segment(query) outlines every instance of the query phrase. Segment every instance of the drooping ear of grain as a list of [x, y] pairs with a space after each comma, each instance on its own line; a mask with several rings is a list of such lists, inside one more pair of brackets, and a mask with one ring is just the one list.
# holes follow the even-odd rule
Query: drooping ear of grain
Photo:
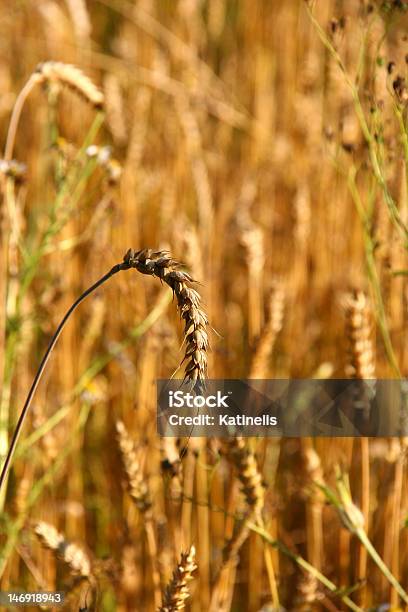
[[154, 251], [148, 248], [137, 252], [130, 248], [124, 258], [124, 265], [130, 268], [135, 268], [141, 273], [155, 276], [168, 285], [172, 290], [176, 298], [180, 316], [185, 321], [184, 336], [186, 346], [184, 359], [186, 363], [185, 370], [185, 380], [190, 381], [197, 391], [201, 391], [205, 386], [205, 380], [207, 376], [207, 354], [209, 343], [206, 328], [208, 324], [207, 316], [201, 307], [201, 298], [198, 292], [191, 287], [193, 280], [189, 274], [181, 270], [182, 264], [174, 259], [165, 251]]
[[57, 82], [67, 87], [82, 97], [97, 109], [102, 109], [104, 104], [104, 95], [82, 71], [73, 65], [60, 62], [48, 61], [37, 66], [36, 73], [43, 82]]

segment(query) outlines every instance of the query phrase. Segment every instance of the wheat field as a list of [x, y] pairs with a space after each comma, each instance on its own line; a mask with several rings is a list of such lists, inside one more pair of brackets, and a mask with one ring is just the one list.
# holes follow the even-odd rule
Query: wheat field
[[[0, 495], [0, 590], [65, 591], [65, 610], [235, 612], [408, 610], [408, 557], [407, 438], [339, 438], [161, 439], [156, 432], [156, 380], [174, 375], [200, 381], [208, 378], [405, 378], [408, 374], [408, 9], [407, 0], [86, 0], [0, 0], [0, 377], [0, 464], [4, 461], [35, 373], [61, 320], [75, 300], [115, 266], [120, 267], [75, 310], [63, 330], [32, 397]], [[41, 602], [26, 609], [62, 609]]]

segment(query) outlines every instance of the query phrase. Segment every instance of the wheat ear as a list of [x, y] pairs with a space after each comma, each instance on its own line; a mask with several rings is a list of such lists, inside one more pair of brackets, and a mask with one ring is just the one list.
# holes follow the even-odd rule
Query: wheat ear
[[98, 110], [102, 109], [104, 102], [104, 95], [82, 71], [72, 65], [59, 62], [50, 61], [39, 64], [22, 89], [19, 94], [14, 105], [9, 125], [6, 142], [4, 157], [6, 161], [10, 161], [12, 158], [16, 134], [19, 121], [24, 104], [28, 96], [37, 84], [42, 84], [48, 82], [58, 82], [70, 88], [86, 100]]
[[34, 531], [41, 543], [44, 547], [56, 553], [56, 556], [67, 565], [69, 566], [71, 573], [77, 576], [89, 579], [92, 577], [92, 566], [91, 561], [87, 554], [78, 546], [66, 540], [64, 536], [53, 526], [42, 521], [35, 524]]
[[118, 421], [116, 424], [119, 445], [126, 474], [129, 493], [137, 507], [141, 512], [146, 513], [150, 510], [152, 504], [150, 498], [148, 488], [144, 479], [136, 453], [135, 445], [122, 421]]
[[184, 334], [186, 347], [183, 361], [186, 361], [185, 372], [185, 379], [193, 383], [199, 391], [205, 387], [205, 381], [207, 374], [207, 353], [209, 344], [206, 328], [208, 321], [207, 317], [201, 307], [201, 296], [190, 286], [193, 280], [188, 273], [180, 270], [182, 264], [172, 258], [167, 251], [154, 251], [148, 248], [137, 252], [130, 248], [124, 259], [124, 263], [130, 268], [135, 268], [141, 273], [155, 276], [168, 285], [176, 297], [180, 316], [185, 322]]
[[193, 574], [197, 567], [195, 560], [195, 547], [193, 545], [188, 552], [182, 554], [178, 565], [174, 571], [173, 576], [170, 582], [167, 586], [164, 592], [162, 604], [158, 612], [174, 612], [185, 609], [185, 600], [190, 596], [188, 584], [193, 578]]
[[253, 355], [250, 366], [249, 378], [254, 379], [260, 379], [264, 378], [268, 370], [268, 361], [274, 347], [276, 339], [282, 328], [284, 315], [285, 295], [283, 288], [280, 284], [276, 283], [272, 288], [268, 299], [266, 320], [256, 341]]
[[372, 379], [375, 375], [374, 351], [371, 336], [370, 311], [369, 304], [366, 295], [361, 291], [357, 291], [346, 295], [343, 300], [343, 306], [345, 311], [346, 321], [346, 332], [349, 339], [350, 357], [350, 372], [354, 379]]
[[249, 510], [251, 514], [259, 514], [263, 508], [265, 491], [261, 475], [258, 469], [257, 462], [254, 454], [247, 445], [242, 437], [237, 437], [229, 439], [225, 446], [227, 457], [236, 469], [237, 476], [242, 486], [242, 490]]
[[156, 607], [160, 605], [160, 574], [158, 562], [158, 550], [156, 532], [156, 527], [151, 509], [152, 505], [148, 487], [144, 478], [137, 455], [136, 447], [125, 426], [122, 421], [117, 421], [116, 426], [118, 437], [118, 441], [127, 478], [128, 491], [134, 503], [142, 513], [144, 518], [144, 527], [146, 535], [152, 568], [152, 575], [154, 591], [154, 599]]
[[40, 82], [55, 82], [66, 86], [79, 95], [97, 109], [102, 109], [104, 102], [104, 95], [82, 71], [73, 65], [60, 62], [49, 61], [37, 65], [36, 73], [41, 77]]

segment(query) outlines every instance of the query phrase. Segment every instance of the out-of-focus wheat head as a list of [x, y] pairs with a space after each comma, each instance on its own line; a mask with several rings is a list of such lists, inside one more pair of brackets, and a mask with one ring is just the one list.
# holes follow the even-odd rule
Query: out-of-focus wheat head
[[136, 453], [135, 446], [122, 421], [117, 421], [116, 426], [121, 453], [123, 462], [127, 477], [127, 483], [129, 492], [137, 507], [144, 513], [150, 510], [152, 503], [150, 499], [149, 493]]
[[42, 521], [36, 524], [34, 528], [35, 533], [43, 546], [54, 552], [58, 558], [68, 566], [73, 574], [85, 578], [91, 578], [92, 574], [92, 565], [89, 556], [77, 545], [66, 540], [64, 536], [58, 532], [56, 528], [46, 522]]
[[242, 486], [242, 491], [250, 513], [259, 514], [263, 508], [265, 491], [261, 473], [258, 468], [256, 458], [253, 452], [248, 446], [244, 438], [239, 437], [235, 437], [225, 443], [225, 449], [226, 455], [229, 460], [235, 467], [237, 476]]
[[374, 378], [375, 372], [375, 362], [373, 345], [372, 340], [372, 324], [370, 318], [370, 309], [367, 296], [361, 291], [357, 291], [354, 293], [347, 294], [343, 299], [343, 306], [346, 318], [346, 330], [349, 340], [350, 362], [348, 373], [358, 379], [370, 379]]
[[67, 64], [60, 62], [49, 61], [38, 65], [35, 73], [38, 83], [45, 83], [50, 82], [58, 83], [67, 87], [82, 97], [97, 109], [102, 109], [104, 102], [104, 95], [84, 73], [74, 65]]

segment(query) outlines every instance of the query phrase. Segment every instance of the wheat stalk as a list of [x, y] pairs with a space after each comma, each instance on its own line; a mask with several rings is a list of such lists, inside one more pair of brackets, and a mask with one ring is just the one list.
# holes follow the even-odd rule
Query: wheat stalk
[[118, 78], [115, 74], [107, 74], [104, 78], [103, 84], [106, 104], [107, 121], [114, 141], [118, 146], [124, 146], [127, 142], [128, 138], [127, 127], [125, 119], [126, 118], [123, 98], [121, 84]]
[[31, 402], [51, 354], [69, 318], [80, 304], [92, 293], [120, 271], [128, 270], [133, 268], [144, 274], [155, 276], [170, 287], [176, 297], [181, 318], [185, 321], [184, 335], [186, 348], [183, 361], [187, 362], [185, 368], [185, 380], [189, 381], [197, 391], [202, 391], [205, 387], [205, 381], [207, 373], [207, 363], [208, 337], [206, 329], [208, 322], [207, 316], [201, 308], [201, 298], [198, 292], [190, 287], [193, 280], [188, 273], [181, 271], [182, 264], [172, 258], [168, 252], [145, 249], [138, 251], [129, 249], [126, 253], [122, 262], [113, 266], [109, 271], [84, 292], [78, 298], [67, 311], [52, 337], [38, 369], [17, 422], [3, 466], [0, 477], [0, 492], [5, 483], [18, 440]]
[[[353, 400], [355, 409], [362, 410], [363, 419], [368, 423], [370, 412], [370, 397], [374, 383], [371, 379], [375, 378], [375, 361], [373, 343], [371, 337], [372, 327], [370, 317], [370, 309], [368, 299], [362, 291], [356, 291], [345, 296], [343, 303], [346, 319], [346, 332], [349, 340], [350, 362], [347, 372], [355, 379], [359, 381], [355, 390]], [[370, 492], [369, 441], [367, 437], [361, 437], [360, 441], [361, 451], [361, 486], [362, 512], [366, 526], [368, 525], [370, 513], [369, 503]], [[358, 569], [358, 578], [363, 579], [366, 575], [368, 550], [362, 542], [359, 548]], [[359, 602], [365, 608], [366, 590], [364, 585], [359, 593]]]
[[242, 486], [242, 493], [244, 494], [247, 506], [247, 511], [243, 520], [233, 537], [228, 541], [223, 551], [223, 562], [214, 583], [210, 606], [210, 612], [229, 610], [229, 601], [232, 595], [233, 575], [239, 560], [239, 551], [249, 536], [250, 530], [248, 523], [252, 520], [261, 521], [261, 513], [264, 503], [264, 496], [265, 490], [257, 464], [256, 457], [243, 438], [235, 437], [225, 442], [224, 449], [226, 456], [236, 469], [237, 477]]
[[170, 582], [167, 586], [164, 592], [162, 604], [158, 612], [174, 612], [185, 609], [185, 600], [190, 596], [188, 584], [193, 578], [193, 574], [197, 567], [195, 560], [195, 547], [191, 546], [189, 551], [182, 554], [179, 564], [174, 571], [173, 576]]
[[85, 0], [65, 0], [74, 28], [75, 33], [78, 43], [82, 44], [87, 42], [91, 36], [92, 26], [90, 17]]
[[242, 491], [251, 514], [259, 514], [263, 508], [265, 488], [262, 481], [262, 477], [258, 469], [256, 458], [252, 451], [241, 437], [235, 437], [227, 441], [225, 446], [227, 457], [236, 469], [237, 476], [242, 486]]

